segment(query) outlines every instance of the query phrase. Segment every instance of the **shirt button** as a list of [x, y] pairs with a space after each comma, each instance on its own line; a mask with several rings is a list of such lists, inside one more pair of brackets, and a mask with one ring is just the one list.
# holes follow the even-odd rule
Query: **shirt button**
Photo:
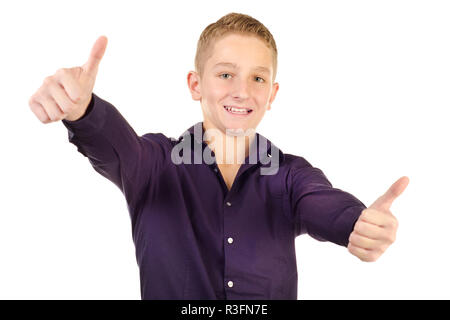
[[231, 287], [229, 288], [233, 287], [233, 281], [228, 281], [227, 285], [228, 283], [228, 287]]
[[231, 203], [230, 202], [226, 202], [226, 205], [230, 207], [231, 207]]
[[232, 244], [233, 242], [233, 238], [229, 237], [227, 240], [229, 244]]
[[217, 167], [216, 169], [215, 167], [214, 170], [217, 174], [218, 170]]

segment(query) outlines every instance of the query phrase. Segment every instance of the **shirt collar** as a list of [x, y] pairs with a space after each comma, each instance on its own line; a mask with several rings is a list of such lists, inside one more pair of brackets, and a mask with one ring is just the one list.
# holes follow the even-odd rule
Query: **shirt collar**
[[[250, 146], [249, 155], [245, 159], [244, 163], [250, 165], [258, 163], [264, 166], [269, 166], [271, 161], [276, 161], [281, 164], [284, 159], [284, 154], [278, 147], [265, 137], [257, 132], [256, 131], [256, 135], [251, 147]], [[179, 137], [179, 141], [183, 139], [187, 135], [196, 143], [202, 145], [202, 150], [207, 147], [207, 143], [203, 141], [204, 131], [203, 122], [198, 122], [192, 126], [188, 129]]]

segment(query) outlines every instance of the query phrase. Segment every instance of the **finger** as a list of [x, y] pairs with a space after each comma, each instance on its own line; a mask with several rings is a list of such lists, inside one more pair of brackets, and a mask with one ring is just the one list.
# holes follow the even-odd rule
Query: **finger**
[[30, 102], [29, 104], [30, 108], [32, 111], [41, 122], [46, 123], [47, 123], [51, 122], [50, 118], [47, 114], [45, 110], [41, 104], [36, 102]]
[[60, 107], [55, 102], [52, 97], [48, 96], [42, 96], [44, 97], [40, 97], [39, 101], [38, 101], [42, 106], [49, 117], [51, 121], [56, 121], [62, 119], [64, 116], [64, 114]]
[[105, 52], [107, 44], [107, 40], [108, 41], [106, 36], [102, 36], [97, 39], [92, 48], [87, 62], [82, 67], [84, 71], [91, 75], [95, 76], [97, 73], [100, 62]]
[[397, 224], [397, 219], [390, 213], [383, 211], [376, 210], [371, 208], [366, 208], [368, 209], [364, 209], [359, 218], [360, 219], [365, 222], [370, 223], [383, 228], [388, 228], [395, 227]]
[[373, 250], [381, 248], [384, 244], [384, 242], [383, 241], [371, 239], [363, 236], [353, 231], [349, 238], [349, 242], [358, 247], [363, 248], [367, 250]]
[[74, 73], [68, 70], [70, 69], [62, 68], [64, 69], [59, 69], [55, 74], [55, 79], [58, 83], [62, 85], [62, 86], [66, 92], [67, 96], [75, 103], [77, 103], [81, 97], [82, 91], [82, 90], [78, 81], [74, 78], [73, 74]]
[[64, 114], [64, 116], [68, 114], [70, 112], [75, 108], [74, 102], [69, 98], [66, 92], [62, 86], [58, 83], [56, 81], [54, 82], [49, 84], [48, 89], [51, 96], [56, 103]]
[[375, 240], [379, 240], [383, 239], [383, 235], [385, 231], [382, 227], [369, 223], [365, 222], [361, 220], [358, 220], [355, 225], [354, 228], [354, 232], [355, 232], [362, 236]]
[[375, 261], [376, 260], [378, 255], [377, 255], [375, 251], [359, 247], [351, 243], [349, 243], [347, 247], [348, 251], [359, 258], [361, 260], [367, 262]]
[[405, 176], [399, 179], [381, 196], [369, 207], [374, 208], [381, 210], [389, 210], [393, 202], [406, 188], [409, 183], [409, 178]]

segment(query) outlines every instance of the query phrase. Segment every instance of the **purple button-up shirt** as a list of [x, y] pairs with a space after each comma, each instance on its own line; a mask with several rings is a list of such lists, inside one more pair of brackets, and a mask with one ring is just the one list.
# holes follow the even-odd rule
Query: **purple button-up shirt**
[[[190, 163], [173, 161], [173, 150], [187, 139], [192, 161], [209, 146], [193, 132], [205, 129], [200, 121], [177, 139], [167, 137], [161, 133], [149, 133], [139, 137], [113, 105], [93, 94], [85, 116], [77, 121], [62, 121], [68, 130], [70, 142], [77, 146], [79, 152], [87, 157], [95, 170], [118, 186], [126, 199], [132, 225], [132, 232], [140, 274], [141, 299], [297, 299], [297, 272], [295, 246], [295, 238], [304, 232], [321, 241], [329, 241], [346, 247], [354, 225], [365, 205], [349, 193], [333, 187], [320, 169], [312, 167], [303, 157], [283, 153], [271, 143], [260, 144], [262, 136], [257, 133], [255, 140], [256, 146], [241, 166], [229, 191], [215, 161], [205, 161], [201, 155]], [[262, 174], [262, 169], [272, 167], [276, 169], [270, 174]], [[256, 161], [248, 161], [257, 151]], [[184, 149], [176, 154], [185, 155]], [[268, 159], [276, 161], [275, 166]], [[277, 157], [270, 156], [276, 151]]]

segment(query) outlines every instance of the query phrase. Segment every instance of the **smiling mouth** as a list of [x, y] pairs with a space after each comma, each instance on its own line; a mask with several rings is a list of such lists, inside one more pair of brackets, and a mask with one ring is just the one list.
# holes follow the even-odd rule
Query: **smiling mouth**
[[235, 115], [244, 115], [244, 116], [249, 114], [254, 110], [247, 108], [240, 108], [232, 106], [224, 106], [224, 109], [229, 113]]

